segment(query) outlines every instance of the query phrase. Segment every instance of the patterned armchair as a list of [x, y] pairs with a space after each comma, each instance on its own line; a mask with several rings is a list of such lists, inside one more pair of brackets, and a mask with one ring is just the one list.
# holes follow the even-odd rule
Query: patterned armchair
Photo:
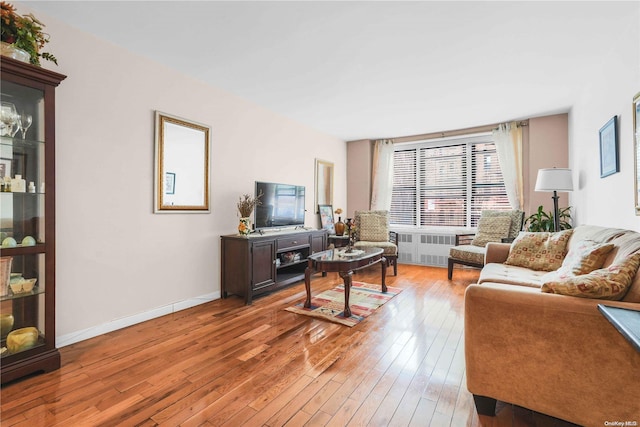
[[478, 226], [478, 232], [475, 234], [457, 234], [456, 239], [455, 246], [451, 248], [448, 260], [448, 279], [452, 280], [453, 268], [454, 264], [459, 264], [479, 268], [484, 267], [484, 262], [487, 242], [505, 242], [512, 241], [522, 229], [524, 220], [524, 212], [519, 210], [505, 211], [486, 210], [482, 211]]
[[398, 244], [397, 239], [397, 233], [389, 230], [388, 211], [378, 210], [373, 211], [355, 211], [354, 224], [356, 228], [356, 240], [354, 247], [358, 248], [369, 247], [378, 247], [384, 250], [383, 254], [387, 261], [388, 266], [393, 265], [394, 275], [397, 275]]

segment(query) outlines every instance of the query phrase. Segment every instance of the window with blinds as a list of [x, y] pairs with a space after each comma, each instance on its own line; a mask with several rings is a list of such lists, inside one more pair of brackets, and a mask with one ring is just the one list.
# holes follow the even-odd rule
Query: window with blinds
[[490, 134], [472, 137], [397, 145], [394, 156], [394, 180], [390, 218], [390, 222], [394, 225], [475, 227], [483, 209], [504, 210], [511, 209], [508, 201], [496, 150]]

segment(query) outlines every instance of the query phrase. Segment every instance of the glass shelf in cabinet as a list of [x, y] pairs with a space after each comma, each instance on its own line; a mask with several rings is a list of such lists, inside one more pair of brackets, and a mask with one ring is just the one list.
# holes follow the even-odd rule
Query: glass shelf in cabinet
[[[29, 197], [40, 196], [44, 195], [46, 193], [38, 192], [30, 192], [26, 191], [24, 192], [0, 191], [0, 196], [5, 197], [6, 197], [10, 195], [17, 195]], [[32, 181], [27, 181], [25, 178], [25, 181], [30, 182], [34, 182]]]
[[13, 293], [10, 288], [7, 295], [0, 296], [0, 301], [13, 300], [19, 299], [42, 294], [46, 293], [44, 287], [36, 286], [29, 292]]
[[1, 345], [0, 356], [3, 360], [3, 363], [12, 363], [11, 360], [12, 356], [20, 355], [23, 353], [45, 345], [45, 338], [42, 332], [38, 329], [38, 338], [36, 343], [31, 347], [25, 349], [21, 351], [14, 353], [9, 352], [6, 347], [6, 339], [2, 339]]
[[14, 137], [2, 136], [0, 139], [0, 144], [4, 146], [33, 148], [45, 143], [45, 141], [34, 140], [30, 139], [23, 139], [18, 137]]

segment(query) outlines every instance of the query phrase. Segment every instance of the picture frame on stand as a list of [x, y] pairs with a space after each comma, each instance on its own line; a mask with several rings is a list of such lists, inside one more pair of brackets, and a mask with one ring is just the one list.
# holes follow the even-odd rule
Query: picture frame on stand
[[319, 213], [321, 221], [321, 226], [323, 230], [328, 230], [329, 234], [335, 234], [333, 211], [332, 205], [319, 205]]

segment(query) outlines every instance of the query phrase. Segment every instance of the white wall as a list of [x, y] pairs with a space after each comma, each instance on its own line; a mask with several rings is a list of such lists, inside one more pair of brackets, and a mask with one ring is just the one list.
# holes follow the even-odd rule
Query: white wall
[[[314, 190], [314, 158], [321, 158], [335, 163], [335, 205], [346, 206], [346, 143], [318, 132], [216, 88], [211, 87], [68, 26], [42, 14], [36, 14], [46, 25], [52, 41], [46, 48], [58, 58], [60, 66], [44, 63], [45, 67], [69, 76], [57, 90], [57, 212], [57, 343], [64, 345], [220, 296], [220, 235], [235, 233], [238, 221], [236, 202], [241, 194], [254, 192], [254, 180], [289, 183], [306, 186], [307, 226], [319, 227], [319, 220], [313, 212]], [[212, 125], [211, 214], [153, 214], [154, 110]], [[26, 5], [16, 4], [20, 13], [28, 13]]]
[[353, 217], [356, 211], [370, 209], [371, 193], [371, 178], [373, 149], [371, 140], [361, 140], [357, 141], [349, 141], [347, 144], [347, 183], [348, 205], [345, 212], [345, 217]]
[[[634, 206], [634, 148], [632, 122], [632, 98], [640, 89], [640, 4], [635, 3], [635, 13], [629, 14], [626, 18], [627, 25], [619, 28], [618, 42], [612, 45], [607, 55], [593, 58], [593, 68], [599, 70], [598, 77], [583, 92], [581, 99], [573, 107], [569, 115], [570, 165], [574, 172], [574, 186], [576, 190], [570, 194], [571, 205], [575, 207], [574, 214], [574, 222], [581, 224], [590, 224], [640, 230], [640, 217], [635, 215]], [[600, 179], [599, 146], [599, 129], [614, 115], [618, 115], [620, 172]]]

